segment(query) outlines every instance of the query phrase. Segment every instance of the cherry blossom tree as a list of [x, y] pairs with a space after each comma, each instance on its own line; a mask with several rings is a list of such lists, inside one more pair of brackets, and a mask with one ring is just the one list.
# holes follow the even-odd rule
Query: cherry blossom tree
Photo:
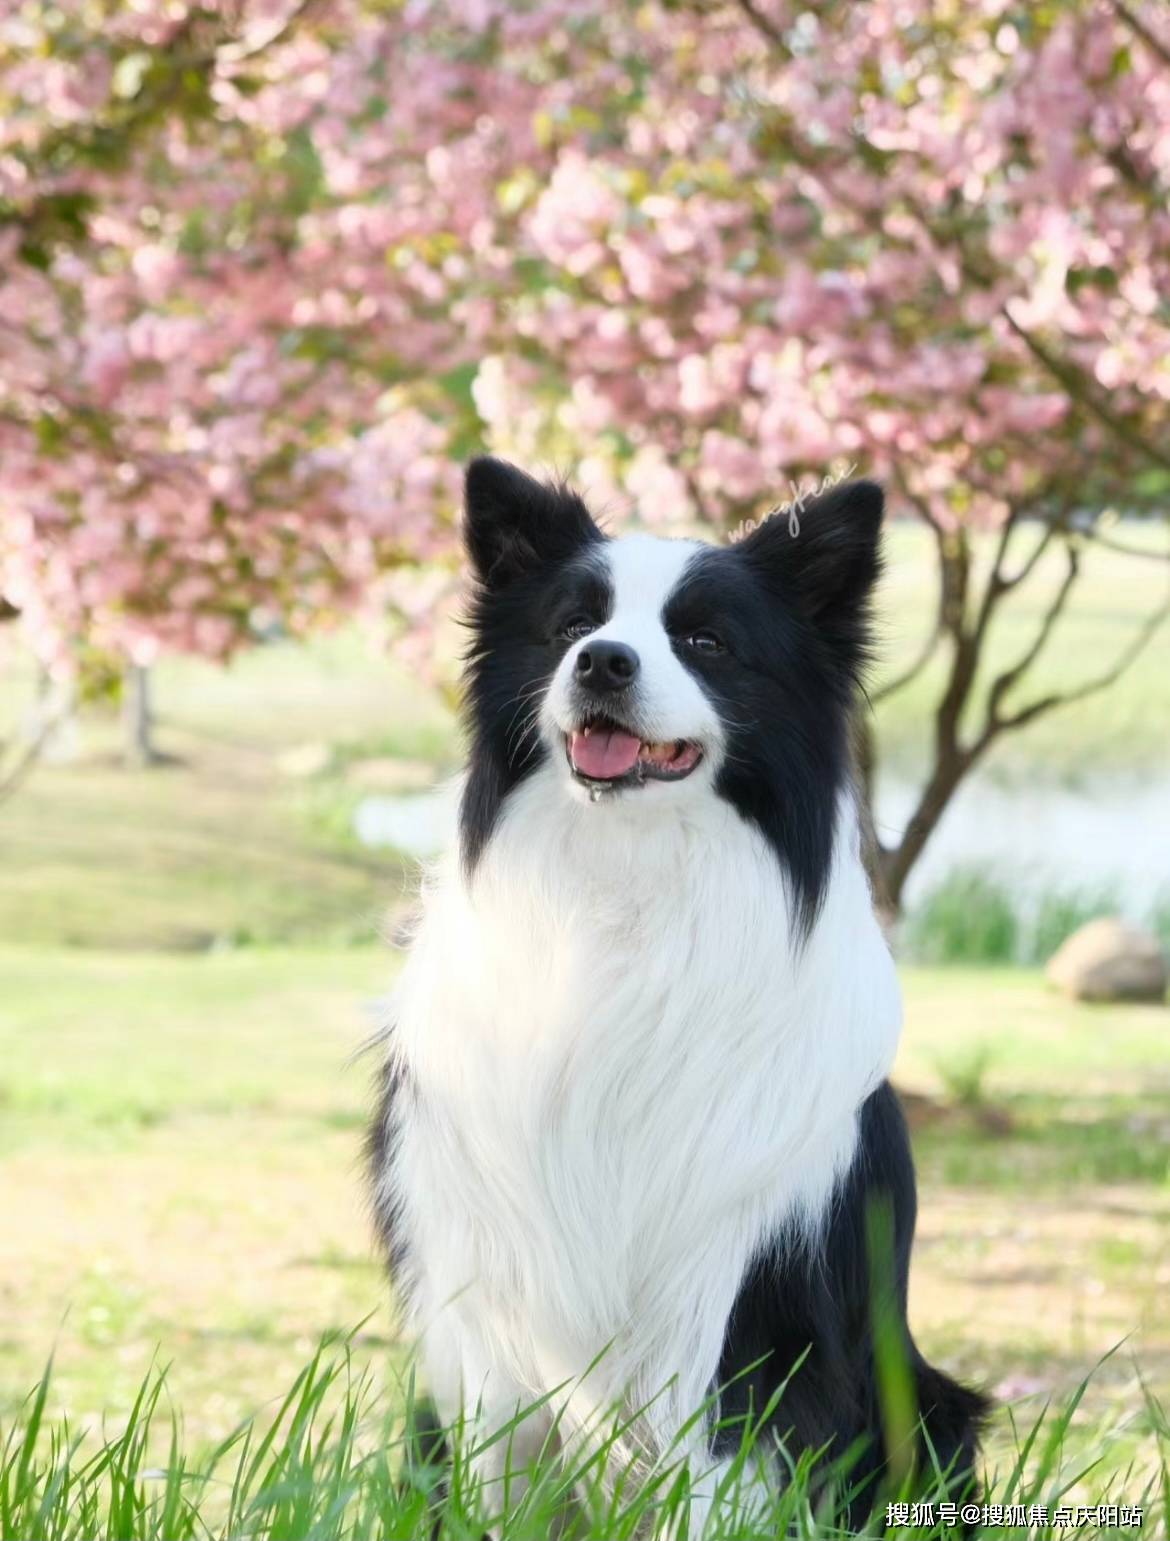
[[[0, 344], [0, 587], [44, 653], [62, 657], [84, 637], [144, 659], [162, 645], [226, 654], [269, 612], [301, 627], [360, 603], [411, 605], [404, 579], [418, 562], [452, 562], [456, 462], [475, 444], [573, 470], [599, 500], [665, 529], [698, 520], [729, 528], [841, 461], [885, 480], [892, 512], [922, 519], [938, 560], [938, 614], [911, 674], [941, 653], [947, 662], [918, 809], [897, 846], [873, 854], [885, 900], [896, 910], [908, 876], [956, 787], [1002, 736], [1110, 681], [1154, 634], [1164, 612], [1135, 620], [1131, 645], [1063, 693], [1028, 694], [1029, 673], [1057, 631], [1105, 511], [1163, 512], [1169, 495], [1170, 49], [1159, 7], [1136, 0], [741, 0], [596, 4], [494, 0], [229, 0], [110, 3], [96, 22], [94, 5], [27, 6], [0, 27]], [[987, 679], [988, 639], [1017, 589], [1040, 578], [1057, 550], [1065, 568], [1035, 637], [1013, 664]], [[862, 725], [862, 772], [875, 753]]]
[[[23, 6], [0, 21], [0, 499], [0, 586], [46, 663], [66, 666], [80, 643], [112, 649], [141, 665], [167, 646], [223, 658], [273, 616], [297, 630], [368, 600], [381, 575], [424, 559], [447, 541], [459, 476], [449, 450], [452, 416], [427, 372], [443, 362], [405, 287], [388, 275], [381, 305], [341, 293], [347, 277], [335, 231], [326, 243], [318, 226], [346, 212], [324, 189], [318, 151], [300, 125], [315, 103], [314, 66], [330, 65], [330, 87], [345, 99], [344, 70], [357, 67], [306, 31], [307, 5]], [[355, 257], [371, 292], [373, 257]], [[321, 115], [322, 151], [333, 119]]]

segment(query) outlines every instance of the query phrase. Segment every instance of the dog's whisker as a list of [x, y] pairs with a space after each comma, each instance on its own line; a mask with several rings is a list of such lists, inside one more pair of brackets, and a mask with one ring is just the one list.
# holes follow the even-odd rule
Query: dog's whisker
[[522, 730], [513, 743], [510, 737], [508, 748], [508, 756], [510, 760], [518, 759], [529, 738], [535, 739], [539, 726], [539, 714], [533, 711], [521, 726]]

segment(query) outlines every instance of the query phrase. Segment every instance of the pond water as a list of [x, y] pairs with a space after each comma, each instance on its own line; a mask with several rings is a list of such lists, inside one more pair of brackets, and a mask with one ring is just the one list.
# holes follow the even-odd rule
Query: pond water
[[[1103, 779], [1073, 788], [1043, 783], [1004, 785], [975, 776], [956, 796], [908, 883], [907, 901], [911, 905], [957, 866], [979, 866], [1012, 886], [1022, 896], [1057, 889], [1114, 890], [1123, 913], [1144, 920], [1156, 902], [1170, 899], [1170, 772], [1142, 779]], [[358, 805], [353, 823], [359, 840], [371, 847], [390, 847], [420, 859], [434, 855], [449, 841], [455, 826], [459, 783], [452, 781], [418, 794], [367, 797]], [[913, 782], [892, 775], [879, 782], [877, 816], [880, 830], [887, 840], [903, 827], [912, 810], [916, 788]]]
[[439, 853], [452, 839], [456, 825], [459, 789], [459, 780], [449, 780], [423, 792], [395, 795], [371, 795], [359, 801], [353, 816], [353, 831], [362, 844], [371, 848], [392, 848], [405, 855], [424, 860]]
[[[977, 866], [989, 871], [1024, 896], [1056, 889], [1113, 890], [1124, 914], [1143, 920], [1156, 902], [1170, 900], [1170, 772], [1144, 778], [1104, 778], [1072, 788], [1041, 782], [1005, 785], [977, 776], [959, 790], [912, 874], [906, 899], [910, 906], [957, 866]], [[892, 775], [879, 783], [876, 815], [881, 836], [887, 839], [902, 830], [912, 811], [916, 787]]]

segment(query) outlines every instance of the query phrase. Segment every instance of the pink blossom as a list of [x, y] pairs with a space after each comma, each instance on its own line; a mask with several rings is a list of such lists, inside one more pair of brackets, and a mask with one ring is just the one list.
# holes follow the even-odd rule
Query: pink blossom
[[638, 516], [650, 526], [684, 522], [694, 517], [694, 506], [684, 479], [676, 466], [671, 464], [659, 446], [644, 446], [635, 453], [626, 476], [626, 482], [633, 497]]
[[[16, 213], [0, 240], [0, 586], [40, 654], [56, 668], [85, 640], [142, 657], [154, 646], [226, 652], [249, 641], [260, 613], [302, 630], [358, 607], [388, 607], [416, 639], [420, 617], [390, 590], [412, 564], [448, 579], [456, 558], [459, 455], [480, 442], [538, 465], [581, 466], [609, 504], [650, 522], [703, 515], [725, 522], [843, 454], [879, 476], [896, 469], [943, 523], [1002, 518], [1005, 497], [1142, 495], [1136, 443], [1164, 439], [1170, 346], [1163, 296], [1170, 291], [1170, 82], [1157, 52], [1110, 6], [1058, 7], [1050, 25], [1024, 28], [997, 0], [973, 0], [953, 27], [922, 0], [764, 12], [793, 33], [784, 50], [739, 6], [576, 7], [567, 0], [412, 0], [398, 8], [332, 0], [323, 9], [270, 0], [244, 6], [148, 0], [128, 7], [59, 7], [19, 7], [0, 16], [0, 193]], [[133, 98], [138, 64], [167, 68], [175, 37], [193, 18], [207, 53], [213, 119], [164, 112], [130, 135], [122, 155], [99, 167], [52, 153], [61, 133], [85, 133]], [[42, 237], [36, 211], [73, 201], [80, 225]], [[1116, 433], [1068, 387], [1069, 370], [1099, 393]], [[1156, 7], [1134, 3], [1156, 36]]]

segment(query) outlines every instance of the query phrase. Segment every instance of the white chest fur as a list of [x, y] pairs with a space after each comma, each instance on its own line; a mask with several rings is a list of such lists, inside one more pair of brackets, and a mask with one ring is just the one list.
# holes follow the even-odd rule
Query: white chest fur
[[850, 804], [844, 804], [832, 875], [816, 930], [804, 944], [794, 943], [782, 870], [760, 834], [720, 799], [706, 796], [691, 812], [661, 817], [639, 796], [595, 807], [572, 802], [547, 766], [514, 793], [469, 887], [453, 863], [437, 875], [396, 999], [393, 1047], [414, 1087], [401, 1115], [391, 1178], [411, 1257], [410, 1305], [441, 1397], [478, 1397], [494, 1376], [501, 1395], [536, 1396], [585, 1371], [600, 1353], [578, 1401], [649, 1400], [675, 1379], [658, 1416], [664, 1428], [691, 1414], [710, 1389], [731, 1304], [751, 1255], [777, 1227], [814, 1228], [855, 1144], [854, 1111], [890, 1069], [900, 1022], [898, 987], [889, 955], [871, 912]]

